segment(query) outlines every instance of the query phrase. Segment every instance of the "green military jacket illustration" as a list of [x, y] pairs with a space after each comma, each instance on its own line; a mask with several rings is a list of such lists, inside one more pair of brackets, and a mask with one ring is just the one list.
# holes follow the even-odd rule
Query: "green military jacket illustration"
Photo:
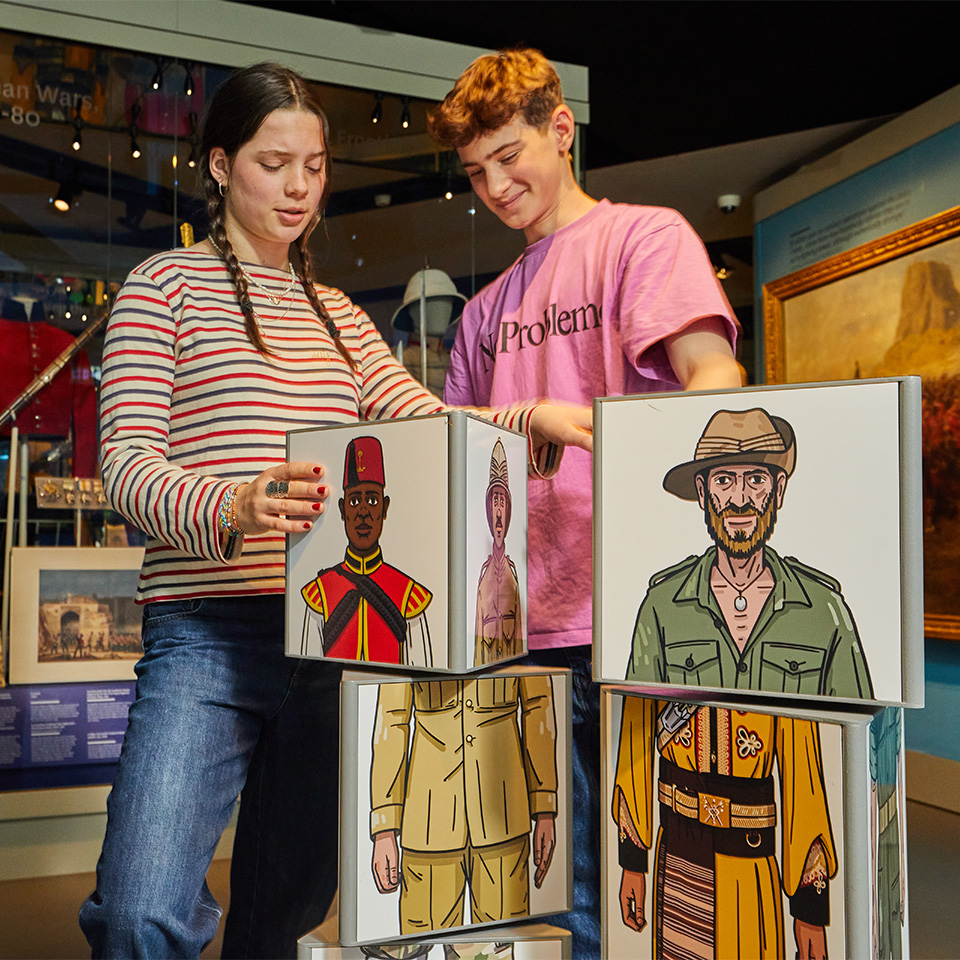
[[873, 688], [854, 619], [840, 592], [840, 584], [829, 576], [790, 557], [780, 557], [768, 546], [764, 546], [764, 559], [776, 581], [741, 653], [731, 635], [710, 585], [710, 573], [718, 553], [715, 546], [699, 557], [691, 557], [654, 575], [638, 613], [626, 676], [628, 680], [850, 698], [873, 699]]

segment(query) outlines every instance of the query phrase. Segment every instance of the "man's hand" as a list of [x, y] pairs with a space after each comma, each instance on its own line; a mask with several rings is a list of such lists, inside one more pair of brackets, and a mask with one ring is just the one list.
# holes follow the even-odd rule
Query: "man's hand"
[[794, 930], [797, 949], [797, 957], [801, 960], [827, 960], [826, 933], [824, 927], [810, 924], [795, 918], [794, 923]]
[[542, 813], [536, 815], [536, 822], [533, 837], [533, 852], [534, 862], [537, 867], [534, 878], [535, 888], [540, 889], [549, 868], [555, 847], [555, 818], [553, 813]]
[[386, 830], [375, 835], [373, 846], [372, 869], [373, 875], [378, 891], [382, 893], [389, 893], [395, 891], [399, 885], [399, 854], [396, 830]]
[[644, 909], [645, 895], [645, 873], [623, 869], [620, 890], [620, 901], [622, 920], [626, 926], [638, 932], [642, 931], [646, 924]]
[[579, 406], [549, 402], [538, 404], [531, 414], [530, 419], [531, 438], [534, 448], [549, 442], [574, 446], [592, 452], [593, 441], [592, 430], [592, 408], [588, 406]]

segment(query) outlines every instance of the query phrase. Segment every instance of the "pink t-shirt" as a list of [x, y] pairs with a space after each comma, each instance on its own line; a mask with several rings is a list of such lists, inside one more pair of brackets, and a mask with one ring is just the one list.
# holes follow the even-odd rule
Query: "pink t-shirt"
[[[526, 248], [521, 258], [466, 305], [447, 374], [444, 397], [448, 404], [498, 406], [541, 397], [586, 404], [599, 397], [681, 389], [661, 341], [699, 319], [718, 315], [725, 320], [732, 345], [739, 329], [698, 236], [678, 213], [670, 209], [610, 203], [604, 199], [580, 219]], [[568, 449], [552, 482], [530, 478], [528, 529], [529, 646], [535, 648], [591, 643], [592, 633], [592, 479], [590, 455], [577, 449]]]

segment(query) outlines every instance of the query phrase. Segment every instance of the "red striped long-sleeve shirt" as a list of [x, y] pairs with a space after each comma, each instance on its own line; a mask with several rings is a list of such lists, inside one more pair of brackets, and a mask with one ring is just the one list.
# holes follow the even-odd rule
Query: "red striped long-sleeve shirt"
[[[137, 599], [143, 601], [284, 592], [284, 536], [276, 532], [246, 537], [238, 559], [228, 564], [223, 556], [215, 511], [231, 483], [250, 480], [272, 465], [285, 462], [285, 434], [290, 429], [436, 413], [445, 407], [398, 364], [366, 315], [339, 290], [318, 286], [319, 295], [359, 370], [355, 374], [345, 362], [298, 284], [277, 307], [253, 284], [250, 293], [264, 339], [274, 356], [264, 357], [249, 343], [231, 279], [220, 259], [198, 251], [177, 250], [153, 256], [131, 272], [120, 293], [109, 322], [104, 351], [100, 403], [102, 472], [105, 490], [112, 506], [149, 535]], [[280, 293], [290, 275], [272, 268], [244, 265], [256, 281]], [[526, 432], [531, 406], [495, 412], [491, 418], [505, 426]]]

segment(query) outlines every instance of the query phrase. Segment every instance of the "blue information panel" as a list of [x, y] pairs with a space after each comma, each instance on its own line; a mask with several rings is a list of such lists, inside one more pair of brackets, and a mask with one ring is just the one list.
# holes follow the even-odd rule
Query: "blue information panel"
[[[74, 768], [92, 766], [112, 768], [119, 756], [127, 723], [127, 715], [134, 698], [135, 682], [76, 683], [53, 685], [19, 685], [0, 689], [0, 788], [19, 785], [19, 778], [12, 784], [6, 773], [36, 771], [49, 768]], [[76, 776], [65, 771], [57, 779], [58, 784], [92, 782], [87, 775], [76, 769]], [[111, 769], [100, 782], [108, 782], [113, 778]]]

